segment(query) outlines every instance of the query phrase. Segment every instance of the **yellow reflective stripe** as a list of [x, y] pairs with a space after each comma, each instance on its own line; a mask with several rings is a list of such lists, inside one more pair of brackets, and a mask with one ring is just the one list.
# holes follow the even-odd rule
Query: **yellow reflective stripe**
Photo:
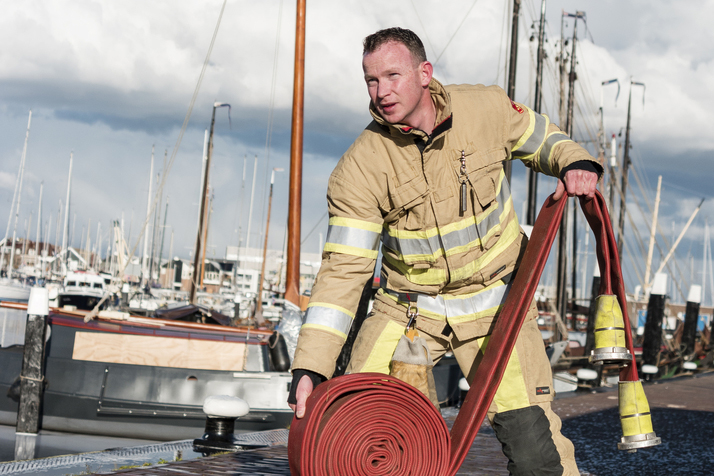
[[549, 124], [549, 119], [547, 116], [536, 113], [534, 114], [535, 120], [534, 130], [528, 139], [518, 150], [513, 152], [512, 156], [526, 162], [531, 161], [538, 152], [542, 148], [545, 141]]
[[484, 267], [500, 255], [513, 243], [520, 233], [520, 228], [515, 216], [506, 227], [497, 243], [479, 258], [460, 268], [455, 269], [451, 273], [451, 277], [452, 281], [458, 281], [476, 273], [480, 269]]
[[[516, 348], [514, 347], [506, 367], [503, 377], [494, 397], [494, 402], [497, 406], [497, 412], [503, 412], [528, 407], [530, 404], [528, 393], [520, 362]], [[477, 339], [482, 352], [484, 354], [489, 340], [489, 336]]]
[[567, 135], [559, 131], [549, 133], [539, 154], [539, 159], [537, 162], [541, 172], [545, 173], [552, 176], [553, 175], [552, 166], [551, 167], [553, 150], [559, 143], [573, 141]]
[[372, 259], [376, 259], [378, 255], [378, 250], [371, 250], [333, 243], [326, 243], [324, 246], [324, 251], [333, 252]]
[[346, 334], [339, 331], [328, 326], [319, 324], [310, 324], [306, 323], [301, 326], [301, 328], [315, 329], [325, 331], [337, 335], [342, 338], [346, 340]]
[[534, 132], [536, 120], [534, 111], [527, 107], [525, 108], [528, 112], [529, 116], [529, 126], [520, 138], [516, 144], [512, 147], [511, 151], [512, 153], [516, 151], [525, 144], [530, 137]]
[[412, 283], [423, 285], [432, 285], [443, 284], [447, 282], [446, 275], [446, 271], [442, 269], [415, 269], [401, 261], [393, 258], [387, 254], [383, 254], [383, 259], [388, 263], [395, 268]]
[[329, 225], [340, 226], [360, 229], [374, 232], [379, 234], [382, 230], [382, 225], [362, 220], [344, 217], [333, 216], [329, 220]]
[[362, 368], [358, 372], [376, 372], [386, 374], [390, 373], [390, 365], [394, 352], [401, 337], [405, 331], [404, 326], [393, 321], [389, 320], [384, 329], [376, 340], [373, 347]]

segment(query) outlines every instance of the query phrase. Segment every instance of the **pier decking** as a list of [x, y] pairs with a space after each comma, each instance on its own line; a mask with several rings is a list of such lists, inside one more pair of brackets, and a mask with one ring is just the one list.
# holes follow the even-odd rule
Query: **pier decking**
[[[575, 443], [578, 464], [583, 475], [611, 476], [628, 474], [647, 475], [677, 475], [714, 474], [714, 449], [710, 443], [714, 438], [714, 372], [665, 380], [644, 386], [651, 407], [654, 430], [663, 439], [660, 446], [629, 453], [616, 450], [621, 433], [618, 413], [617, 388], [600, 389], [596, 392], [580, 392], [563, 395], [554, 402], [554, 408], [563, 420], [563, 433]], [[96, 474], [149, 475], [290, 475], [286, 446], [280, 444], [272, 447], [144, 467], [140, 467]], [[507, 475], [506, 460], [501, 451], [500, 445], [489, 425], [484, 423], [458, 475]], [[445, 411], [445, 418], [451, 425], [457, 411]]]

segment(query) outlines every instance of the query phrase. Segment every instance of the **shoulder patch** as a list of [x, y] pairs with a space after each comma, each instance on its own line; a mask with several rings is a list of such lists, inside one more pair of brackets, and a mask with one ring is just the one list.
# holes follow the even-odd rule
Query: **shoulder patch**
[[550, 387], [537, 387], [536, 390], [536, 395], [546, 395], [550, 394]]
[[523, 114], [524, 113], [524, 109], [520, 106], [511, 100], [511, 102], [513, 109], [517, 111], [519, 114]]

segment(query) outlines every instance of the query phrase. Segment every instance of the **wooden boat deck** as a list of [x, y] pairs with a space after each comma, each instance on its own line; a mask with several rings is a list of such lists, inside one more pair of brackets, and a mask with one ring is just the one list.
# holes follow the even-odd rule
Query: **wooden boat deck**
[[[659, 446], [632, 453], [618, 451], [616, 446], [621, 434], [617, 406], [617, 388], [610, 388], [595, 392], [579, 392], [556, 399], [553, 407], [563, 420], [563, 433], [573, 441], [576, 447], [576, 456], [582, 475], [663, 474], [673, 475], [711, 474], [714, 449], [709, 443], [714, 437], [714, 402], [711, 398], [714, 387], [714, 372], [646, 384], [645, 389], [651, 408], [655, 431], [664, 443]], [[286, 449], [284, 445], [141, 468], [127, 469], [108, 474], [154, 475], [290, 475]], [[501, 451], [500, 445], [489, 426], [484, 424], [458, 474], [463, 476], [490, 475], [507, 475], [506, 460]], [[447, 414], [447, 422], [452, 423], [454, 416]]]

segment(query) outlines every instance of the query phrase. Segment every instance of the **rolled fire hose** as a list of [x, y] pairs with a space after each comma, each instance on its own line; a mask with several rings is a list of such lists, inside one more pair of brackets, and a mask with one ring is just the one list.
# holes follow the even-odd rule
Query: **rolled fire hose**
[[[541, 209], [509, 295], [496, 322], [483, 358], [473, 379], [479, 385], [472, 385], [465, 398], [450, 434], [439, 412], [422, 393], [398, 380], [383, 374], [370, 373], [346, 375], [332, 379], [318, 386], [308, 398], [305, 416], [292, 421], [288, 445], [291, 473], [295, 476], [325, 476], [339, 474], [344, 476], [391, 475], [454, 476], [461, 466], [478, 432], [503, 376], [507, 363], [532, 300], [559, 226], [566, 200], [555, 201], [550, 195]], [[625, 317], [627, 347], [634, 358], [622, 276], [614, 239], [603, 196], [598, 191], [592, 200], [581, 199], [581, 206], [596, 236], [598, 260], [603, 277], [601, 292], [614, 288]], [[620, 381], [637, 381], [636, 365], [622, 367]]]

